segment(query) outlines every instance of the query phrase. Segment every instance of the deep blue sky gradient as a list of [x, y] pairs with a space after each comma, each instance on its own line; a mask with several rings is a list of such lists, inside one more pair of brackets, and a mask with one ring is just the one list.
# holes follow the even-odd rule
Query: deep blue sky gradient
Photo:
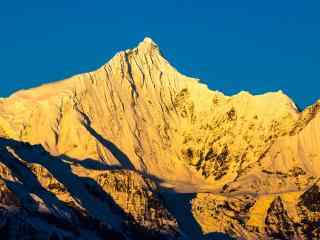
[[0, 96], [7, 96], [17, 89], [33, 87], [43, 83], [65, 78], [71, 75], [96, 69], [108, 60], [119, 50], [133, 47], [146, 36], [153, 38], [159, 45], [166, 58], [182, 73], [199, 78], [213, 89], [217, 89], [231, 95], [241, 90], [248, 90], [254, 93], [259, 93], [281, 89], [295, 100], [299, 106], [303, 108], [320, 98], [320, 0], [260, 0], [232, 0], [217, 1], [205, 0], [183, 1], [167, 0], [157, 1], [137, 0], [133, 1], [79, 0], [57, 0], [53, 1], [33, 0], [26, 1], [11, 0], [0, 2]]

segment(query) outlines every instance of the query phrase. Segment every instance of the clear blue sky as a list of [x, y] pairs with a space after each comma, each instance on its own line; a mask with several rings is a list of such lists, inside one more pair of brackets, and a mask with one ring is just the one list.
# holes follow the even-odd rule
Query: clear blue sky
[[95, 69], [107, 61], [119, 50], [133, 47], [146, 36], [153, 38], [160, 46], [162, 51], [169, 61], [185, 74], [199, 78], [212, 88], [220, 90], [229, 95], [242, 90], [248, 90], [255, 93], [281, 89], [289, 95], [302, 107], [311, 104], [320, 97], [320, 0], [233, 0], [214, 1], [208, 0], [181, 1], [167, 0], [157, 1], [137, 0], [133, 1], [79, 0], [56, 0], [52, 1], [36, 0], [11, 0], [0, 2], [0, 56], [1, 76], [0, 96], [6, 96], [18, 89], [31, 87], [47, 82], [65, 78], [71, 75]]

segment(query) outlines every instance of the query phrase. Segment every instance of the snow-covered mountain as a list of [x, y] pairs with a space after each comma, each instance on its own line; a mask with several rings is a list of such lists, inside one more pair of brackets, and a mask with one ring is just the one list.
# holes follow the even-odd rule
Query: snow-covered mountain
[[320, 139], [319, 102], [300, 113], [292, 100], [280, 91], [255, 96], [245, 91], [230, 97], [210, 89], [196, 79], [182, 75], [165, 59], [156, 43], [146, 37], [136, 48], [119, 52], [107, 63], [95, 71], [75, 76], [68, 79], [17, 92], [7, 98], [0, 99], [0, 212], [3, 220], [0, 225], [0, 233], [8, 239], [64, 239], [211, 239], [232, 237], [246, 239], [315, 239], [319, 238], [320, 209], [318, 179], [320, 172]]

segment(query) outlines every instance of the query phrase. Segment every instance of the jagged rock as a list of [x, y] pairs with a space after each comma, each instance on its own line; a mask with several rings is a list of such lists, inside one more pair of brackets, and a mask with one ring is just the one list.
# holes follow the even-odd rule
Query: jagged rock
[[146, 179], [142, 176], [132, 171], [124, 170], [117, 170], [115, 171], [108, 171], [98, 176], [97, 181], [102, 187], [105, 192], [109, 194], [118, 206], [126, 213], [133, 218], [134, 221], [143, 229], [148, 229], [152, 234], [160, 236], [162, 233], [169, 235], [178, 237], [179, 233], [179, 228], [175, 218], [171, 214], [165, 207], [162, 202], [157, 187], [153, 181], [149, 179]]
[[271, 204], [268, 210], [267, 215], [265, 220], [266, 228], [266, 232], [269, 237], [276, 239], [293, 239], [297, 238], [297, 237], [294, 224], [289, 217], [280, 197], [277, 197]]

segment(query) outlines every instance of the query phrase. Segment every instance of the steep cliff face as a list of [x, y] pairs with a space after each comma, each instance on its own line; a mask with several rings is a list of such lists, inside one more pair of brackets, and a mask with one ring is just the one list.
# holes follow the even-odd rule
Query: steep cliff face
[[290, 192], [275, 194], [254, 195], [252, 194], [243, 194], [235, 196], [225, 196], [201, 193], [200, 192], [192, 202], [193, 213], [204, 233], [217, 232], [222, 232], [234, 237], [241, 239], [319, 239], [319, 220], [320, 216], [319, 207], [319, 187], [317, 183], [304, 191]]
[[293, 129], [290, 133], [277, 138], [265, 154], [254, 163], [250, 165], [242, 171], [236, 181], [230, 182], [225, 188], [225, 192], [239, 192], [249, 190], [262, 193], [274, 193], [288, 191], [302, 190], [314, 183], [315, 179], [319, 177], [319, 147], [320, 141], [319, 128], [320, 124], [319, 119], [318, 103], [302, 112]]
[[[280, 91], [255, 96], [245, 91], [233, 96], [226, 96], [220, 92], [210, 90], [196, 79], [186, 77], [173, 68], [163, 56], [159, 48], [150, 38], [146, 38], [136, 48], [119, 52], [106, 64], [95, 71], [75, 76], [68, 79], [27, 90], [17, 92], [8, 98], [0, 99], [0, 136], [1, 186], [0, 201], [5, 206], [15, 206], [15, 211], [3, 210], [11, 223], [17, 221], [21, 213], [29, 217], [27, 210], [31, 211], [30, 218], [52, 227], [50, 231], [38, 232], [47, 238], [52, 234], [69, 235], [76, 238], [80, 233], [100, 239], [104, 234], [113, 234], [118, 238], [165, 238], [170, 239], [187, 238], [182, 217], [168, 210], [170, 203], [165, 195], [168, 189], [176, 193], [194, 193], [191, 212], [204, 234], [218, 232], [248, 239], [278, 238], [289, 239], [307, 235], [308, 229], [314, 231], [312, 236], [316, 236], [317, 214], [308, 208], [316, 209], [318, 204], [309, 188], [319, 176], [319, 108], [318, 103], [300, 113], [291, 99]], [[69, 222], [72, 229], [62, 229], [58, 223], [51, 224], [51, 218]], [[21, 222], [27, 231], [35, 232], [30, 220]], [[10, 229], [10, 235], [16, 230]]]
[[241, 170], [236, 178], [224, 185], [220, 195], [200, 193], [193, 199], [193, 213], [204, 233], [217, 232], [222, 232], [237, 238], [252, 239], [319, 239], [319, 204], [318, 200], [319, 188], [319, 157], [319, 113], [318, 102], [301, 113], [287, 132], [273, 139], [267, 150], [261, 156]]

